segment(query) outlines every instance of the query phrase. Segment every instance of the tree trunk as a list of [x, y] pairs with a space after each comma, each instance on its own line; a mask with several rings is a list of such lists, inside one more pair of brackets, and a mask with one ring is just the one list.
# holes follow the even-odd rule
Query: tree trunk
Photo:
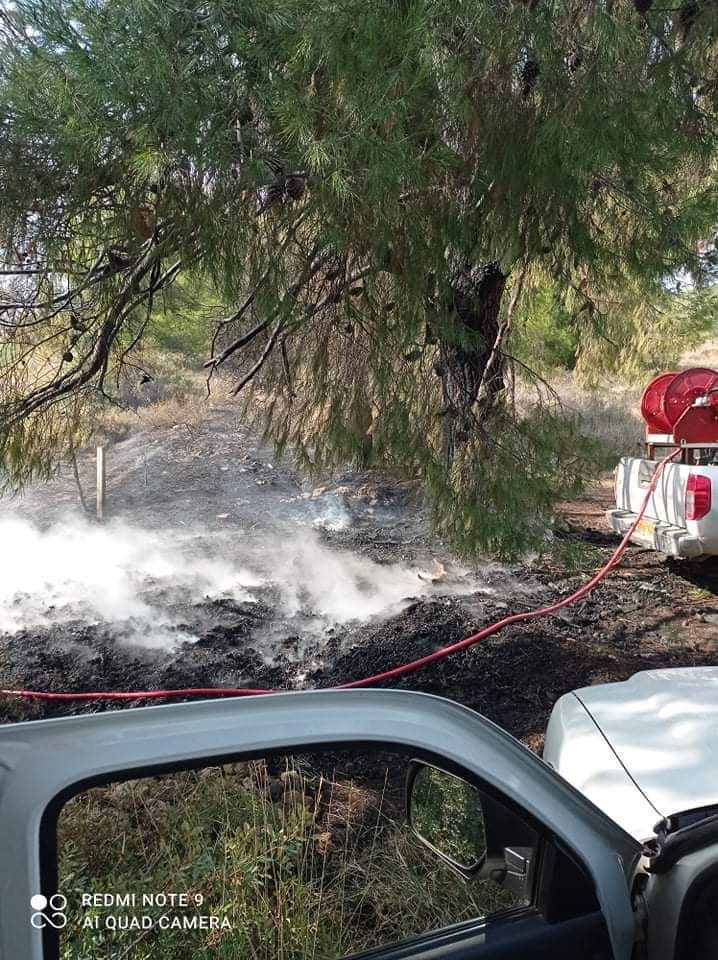
[[447, 469], [452, 466], [457, 446], [469, 439], [477, 420], [475, 408], [482, 385], [484, 394], [481, 405], [481, 417], [485, 416], [495, 405], [498, 396], [505, 386], [503, 357], [495, 347], [499, 334], [499, 317], [501, 302], [506, 283], [506, 277], [496, 261], [480, 267], [465, 266], [452, 281], [448, 313], [451, 321], [448, 325], [448, 331], [438, 336], [439, 358], [438, 372], [442, 382], [443, 408], [443, 454]]

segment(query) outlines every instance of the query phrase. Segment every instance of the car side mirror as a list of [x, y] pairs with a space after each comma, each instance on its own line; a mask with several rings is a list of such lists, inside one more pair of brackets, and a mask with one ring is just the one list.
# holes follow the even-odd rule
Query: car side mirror
[[518, 902], [528, 902], [533, 881], [533, 864], [538, 841], [536, 832], [503, 804], [455, 774], [414, 759], [408, 769], [406, 804], [408, 822], [420, 841], [465, 879], [475, 878], [495, 883]]
[[450, 866], [467, 879], [480, 870], [486, 858], [487, 847], [481, 796], [477, 788], [455, 775], [430, 765], [413, 761], [409, 768], [407, 782], [407, 816], [410, 825], [417, 838]]

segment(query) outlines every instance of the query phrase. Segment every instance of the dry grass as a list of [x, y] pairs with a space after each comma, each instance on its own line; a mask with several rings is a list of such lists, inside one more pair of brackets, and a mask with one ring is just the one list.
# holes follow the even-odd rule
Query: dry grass
[[566, 374], [553, 382], [565, 411], [579, 418], [584, 433], [599, 440], [605, 448], [608, 456], [617, 458], [621, 456], [639, 452], [643, 431], [640, 408], [641, 387], [620, 382], [604, 383], [594, 390], [587, 390], [579, 386], [572, 375]]
[[709, 340], [694, 350], [686, 353], [682, 357], [679, 365], [679, 369], [684, 369], [688, 367], [700, 366], [718, 369], [718, 338]]
[[112, 407], [104, 411], [93, 433], [93, 441], [108, 444], [119, 442], [124, 439], [135, 429], [143, 427], [154, 429], [167, 429], [175, 427], [185, 427], [191, 430], [199, 426], [208, 414], [210, 407], [206, 400], [200, 397], [171, 397], [135, 410], [128, 408]]
[[207, 398], [206, 377], [202, 373], [186, 368], [182, 358], [166, 354], [152, 354], [154, 379], [146, 384], [138, 383], [136, 377], [131, 380], [127, 378], [121, 383], [120, 404], [104, 407], [99, 414], [93, 430], [93, 439], [99, 442], [112, 443], [124, 439], [133, 430], [139, 427], [154, 429], [170, 429], [177, 426], [192, 429], [201, 424], [211, 409], [214, 397]]
[[[70, 921], [63, 935], [62, 960], [84, 960], [130, 956], [135, 960], [194, 960], [205, 957], [224, 960], [330, 960], [508, 906], [505, 893], [490, 882], [464, 884], [417, 841], [387, 798], [384, 787], [325, 777], [289, 762], [277, 776], [260, 761], [142, 780], [89, 790], [67, 803], [58, 822], [59, 888], [68, 898]], [[204, 906], [178, 912], [218, 915], [229, 919], [231, 930], [177, 932], [89, 929], [82, 924], [89, 912], [101, 918], [111, 913], [152, 913], [147, 910], [89, 910], [81, 906], [81, 894], [101, 891], [128, 893], [188, 892]]]

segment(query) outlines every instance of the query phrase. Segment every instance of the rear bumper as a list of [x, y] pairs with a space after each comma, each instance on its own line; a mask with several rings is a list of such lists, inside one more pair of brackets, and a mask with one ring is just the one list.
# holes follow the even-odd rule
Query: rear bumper
[[[701, 556], [705, 553], [703, 541], [681, 527], [650, 519], [643, 519], [631, 537], [632, 542], [656, 550], [670, 556], [689, 559]], [[609, 526], [619, 535], [625, 535], [636, 517], [635, 513], [621, 509], [611, 509], [606, 514]]]

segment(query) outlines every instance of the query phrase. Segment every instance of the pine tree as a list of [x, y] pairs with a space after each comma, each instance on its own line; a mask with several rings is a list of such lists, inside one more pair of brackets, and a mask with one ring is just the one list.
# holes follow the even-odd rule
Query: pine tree
[[[525, 303], [548, 282], [572, 312], [581, 352], [589, 356], [616, 317], [617, 292], [629, 291], [633, 303], [652, 304], [665, 295], [666, 278], [703, 271], [718, 212], [714, 167], [718, 97], [718, 13], [707, 0], [687, 5], [682, 15], [633, 0], [490, 0], [394, 0], [368, 5], [360, 0], [263, 0], [254, 2], [22, 0], [0, 15], [0, 248], [17, 285], [1, 302], [0, 462], [12, 483], [48, 466], [77, 424], [84, 401], [110, 390], [111, 375], [151, 328], [158, 294], [180, 275], [212, 283], [232, 308], [219, 322], [207, 371], [233, 369], [238, 392], [262, 389], [272, 436], [316, 470], [346, 457], [386, 465], [421, 480], [436, 506], [437, 519], [466, 549], [518, 550], [542, 538], [556, 499], [576, 489], [595, 453], [549, 405], [521, 413], [512, 402], [512, 339]], [[636, 309], [627, 322], [631, 344], [649, 332], [656, 314]]]

